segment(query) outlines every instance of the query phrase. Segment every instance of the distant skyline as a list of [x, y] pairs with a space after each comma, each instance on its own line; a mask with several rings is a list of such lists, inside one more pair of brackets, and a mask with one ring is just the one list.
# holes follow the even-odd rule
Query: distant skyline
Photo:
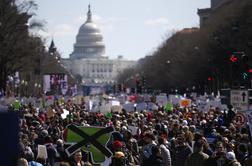
[[35, 19], [44, 20], [46, 23], [43, 32], [41, 29], [38, 33], [46, 40], [47, 47], [50, 44], [52, 37], [58, 50], [64, 58], [68, 58], [73, 50], [73, 45], [80, 26], [85, 22], [88, 9], [88, 4], [91, 4], [91, 9], [93, 14], [93, 18], [99, 27], [103, 35], [106, 48], [106, 55], [112, 59], [117, 58], [118, 55], [123, 55], [125, 59], [133, 60], [137, 60], [145, 56], [150, 54], [173, 32], [184, 28], [197, 27], [199, 26], [199, 18], [197, 14], [197, 8], [206, 8], [210, 6], [210, 0], [136, 0], [91, 0], [87, 1], [79, 0], [70, 1], [54, 0], [34, 0], [38, 4], [38, 8]]

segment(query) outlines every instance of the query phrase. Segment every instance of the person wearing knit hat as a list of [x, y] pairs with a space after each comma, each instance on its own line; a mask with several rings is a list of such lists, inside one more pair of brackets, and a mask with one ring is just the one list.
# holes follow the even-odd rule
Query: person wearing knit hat
[[241, 165], [236, 159], [235, 153], [230, 151], [231, 152], [228, 152], [226, 153], [227, 163], [228, 166], [241, 166]]
[[123, 143], [121, 141], [115, 140], [117, 141], [114, 141], [112, 146], [114, 151], [117, 152], [117, 151], [121, 151], [123, 146]]

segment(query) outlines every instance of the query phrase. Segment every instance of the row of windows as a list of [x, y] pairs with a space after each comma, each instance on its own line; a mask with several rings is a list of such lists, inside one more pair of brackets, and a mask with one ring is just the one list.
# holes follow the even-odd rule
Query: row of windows
[[112, 72], [112, 69], [106, 70], [108, 69], [98, 69], [94, 70], [93, 68], [92, 72], [94, 73], [95, 72], [99, 72], [97, 73], [102, 72]]
[[112, 74], [105, 75], [101, 74], [83, 74], [83, 77], [90, 77], [103, 78], [108, 78], [112, 77]]
[[[110, 74], [112, 72], [112, 68], [107, 69], [107, 68], [102, 69], [104, 68], [96, 68], [98, 69], [93, 69], [91, 70], [94, 74], [95, 72], [100, 73], [100, 72], [103, 73], [104, 72], [105, 73], [109, 72]], [[83, 73], [85, 73], [85, 69], [83, 69]]]

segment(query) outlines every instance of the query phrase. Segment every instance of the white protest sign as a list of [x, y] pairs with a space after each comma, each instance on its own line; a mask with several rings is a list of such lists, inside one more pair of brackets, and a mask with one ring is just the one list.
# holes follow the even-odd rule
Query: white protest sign
[[62, 119], [66, 119], [67, 117], [68, 114], [69, 116], [69, 111], [65, 109], [63, 109], [63, 113], [61, 115]]
[[198, 100], [197, 103], [197, 107], [200, 112], [205, 112], [209, 111], [210, 107], [210, 106], [209, 102], [202, 100]]
[[210, 106], [211, 106], [215, 108], [218, 108], [216, 107], [221, 108], [221, 101], [219, 100], [212, 100], [209, 102]]
[[134, 103], [128, 103], [123, 105], [123, 109], [127, 111], [128, 112], [133, 112], [135, 110]]
[[160, 95], [156, 97], [156, 103], [160, 106], [165, 106], [167, 104], [168, 100], [168, 99], [166, 95], [161, 95], [163, 96]]
[[140, 103], [139, 102], [136, 106], [136, 110], [139, 111], [141, 111], [146, 110], [147, 104], [144, 102]]
[[174, 105], [179, 105], [180, 100], [180, 96], [178, 95], [169, 95], [169, 101]]
[[37, 158], [43, 159], [47, 159], [48, 158], [46, 146], [44, 145], [38, 145], [38, 151]]
[[152, 111], [157, 110], [158, 110], [158, 106], [154, 103], [151, 102], [147, 104], [147, 106], [146, 110]]
[[121, 112], [122, 110], [122, 106], [118, 105], [120, 106], [117, 105], [115, 105], [111, 107], [111, 112]]
[[111, 104], [113, 105], [111, 106], [120, 106], [120, 102], [115, 100], [112, 100]]

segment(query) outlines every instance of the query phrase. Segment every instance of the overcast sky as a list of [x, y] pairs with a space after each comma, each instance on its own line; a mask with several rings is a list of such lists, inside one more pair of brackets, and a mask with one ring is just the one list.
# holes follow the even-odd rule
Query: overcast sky
[[79, 28], [85, 21], [89, 2], [91, 6], [94, 21], [98, 24], [103, 35], [106, 48], [106, 55], [113, 59], [119, 55], [123, 55], [125, 59], [136, 60], [149, 54], [172, 32], [175, 30], [179, 30], [190, 27], [199, 27], [199, 19], [197, 13], [197, 8], [206, 8], [210, 6], [210, 0], [88, 0], [34, 0], [38, 5], [37, 14], [36, 18], [46, 21], [45, 30], [39, 32], [46, 40], [49, 46], [52, 36], [53, 36], [55, 44], [63, 57], [67, 58], [73, 50], [73, 46]]

